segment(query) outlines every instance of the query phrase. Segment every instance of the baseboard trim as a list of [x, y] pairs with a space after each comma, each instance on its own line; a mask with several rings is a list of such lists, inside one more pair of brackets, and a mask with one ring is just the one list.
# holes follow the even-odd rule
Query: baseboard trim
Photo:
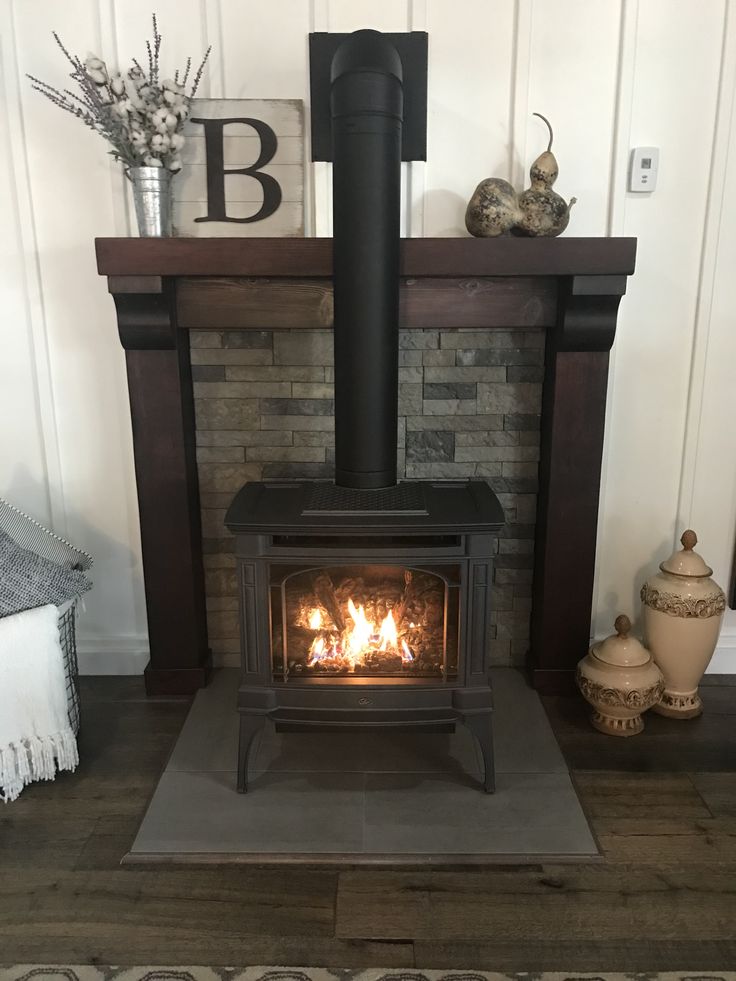
[[121, 636], [102, 638], [86, 638], [77, 640], [77, 655], [80, 675], [142, 675], [149, 659], [148, 638], [144, 636]]
[[713, 674], [732, 675], [736, 674], [736, 633], [732, 627], [727, 631], [722, 632], [717, 646], [714, 655], [708, 668], [708, 674]]

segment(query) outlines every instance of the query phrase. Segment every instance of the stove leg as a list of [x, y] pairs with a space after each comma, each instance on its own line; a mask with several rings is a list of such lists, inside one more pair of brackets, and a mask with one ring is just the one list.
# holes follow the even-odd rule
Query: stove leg
[[486, 793], [495, 793], [495, 773], [493, 739], [492, 715], [490, 711], [463, 715], [463, 721], [473, 734], [479, 743], [483, 759], [485, 772], [483, 786]]
[[238, 793], [247, 793], [248, 765], [249, 757], [255, 736], [260, 732], [265, 724], [266, 716], [261, 714], [257, 715], [248, 715], [241, 713], [240, 719], [237, 789]]

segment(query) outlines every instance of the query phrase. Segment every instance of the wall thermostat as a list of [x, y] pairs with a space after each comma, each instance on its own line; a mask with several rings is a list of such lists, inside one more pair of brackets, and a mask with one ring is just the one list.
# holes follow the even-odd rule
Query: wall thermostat
[[655, 147], [637, 147], [632, 150], [629, 178], [629, 192], [651, 192], [655, 190], [657, 178], [659, 155], [659, 149]]

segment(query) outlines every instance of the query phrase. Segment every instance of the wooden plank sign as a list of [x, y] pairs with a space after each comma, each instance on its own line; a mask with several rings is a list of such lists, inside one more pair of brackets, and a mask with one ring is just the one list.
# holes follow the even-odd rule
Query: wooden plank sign
[[224, 100], [194, 99], [183, 131], [186, 141], [182, 153], [182, 170], [172, 181], [174, 235], [181, 236], [219, 237], [240, 236], [291, 237], [304, 235], [304, 116], [302, 100]]

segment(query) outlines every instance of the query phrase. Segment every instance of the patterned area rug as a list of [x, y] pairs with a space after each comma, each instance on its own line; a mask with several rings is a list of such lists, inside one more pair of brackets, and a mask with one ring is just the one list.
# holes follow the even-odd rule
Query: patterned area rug
[[736, 972], [701, 972], [697, 971], [650, 973], [582, 973], [578, 972], [504, 973], [473, 971], [444, 971], [397, 969], [334, 969], [264, 966], [256, 966], [245, 968], [213, 968], [198, 966], [145, 966], [124, 968], [109, 966], [71, 966], [16, 965], [0, 969], [0, 981], [736, 981]]

